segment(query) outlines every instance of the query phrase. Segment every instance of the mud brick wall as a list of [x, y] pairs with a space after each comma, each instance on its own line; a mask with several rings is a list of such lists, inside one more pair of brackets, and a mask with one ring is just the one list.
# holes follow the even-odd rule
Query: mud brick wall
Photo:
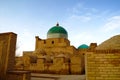
[[16, 43], [16, 39], [17, 35], [11, 32], [7, 33], [0, 33], [0, 80], [5, 80], [7, 70], [8, 71], [9, 70], [13, 70], [15, 61], [15, 53]]
[[100, 51], [90, 52], [86, 54], [86, 64], [85, 62], [86, 66], [86, 80], [120, 80], [120, 51], [117, 51], [113, 50], [111, 51]]
[[6, 80], [32, 80], [30, 79], [31, 73], [28, 71], [9, 71], [7, 72], [7, 76]]

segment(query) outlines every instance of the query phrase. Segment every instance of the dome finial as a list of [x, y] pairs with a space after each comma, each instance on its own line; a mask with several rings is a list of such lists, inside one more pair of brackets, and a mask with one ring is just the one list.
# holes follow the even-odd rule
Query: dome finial
[[59, 26], [59, 23], [57, 22], [56, 26]]

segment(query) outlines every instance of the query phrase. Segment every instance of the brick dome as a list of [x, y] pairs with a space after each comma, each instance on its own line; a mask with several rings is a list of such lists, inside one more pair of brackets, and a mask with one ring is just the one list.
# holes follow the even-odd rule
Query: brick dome
[[96, 50], [107, 50], [116, 49], [120, 49], [120, 35], [115, 35], [117, 36], [114, 36], [100, 44], [97, 48], [96, 46]]

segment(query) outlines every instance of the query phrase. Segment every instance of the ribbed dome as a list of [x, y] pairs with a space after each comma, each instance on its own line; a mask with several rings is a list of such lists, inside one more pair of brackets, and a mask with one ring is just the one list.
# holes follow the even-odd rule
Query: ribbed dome
[[81, 45], [77, 48], [80, 49], [88, 49], [90, 47], [88, 45], [84, 44]]
[[59, 24], [55, 25], [57, 26], [53, 26], [52, 29], [51, 27], [47, 33], [47, 38], [67, 38], [68, 37], [68, 33], [67, 32], [63, 27], [59, 26]]
[[114, 36], [111, 38], [107, 40], [102, 43], [97, 47], [96, 46], [96, 50], [107, 50], [116, 49], [120, 49], [120, 35], [115, 35], [117, 36]]

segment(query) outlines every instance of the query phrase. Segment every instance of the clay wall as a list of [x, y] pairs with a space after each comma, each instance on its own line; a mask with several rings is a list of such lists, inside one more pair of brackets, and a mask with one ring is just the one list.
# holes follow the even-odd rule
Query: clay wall
[[11, 71], [7, 72], [8, 76], [7, 74], [7, 79], [5, 80], [31, 80], [30, 77], [31, 79], [30, 72], [26, 71]]
[[101, 50], [93, 52], [88, 52], [86, 55], [86, 80], [120, 80], [120, 51], [118, 50]]
[[55, 46], [59, 47], [63, 47], [70, 46], [70, 44], [69, 40], [63, 38], [59, 38], [47, 39], [43, 40], [45, 39], [39, 39], [39, 37], [36, 37], [36, 50], [38, 48], [51, 47], [55, 47]]
[[5, 80], [7, 70], [8, 71], [9, 70], [13, 70], [15, 62], [15, 53], [16, 43], [16, 39], [17, 35], [11, 32], [7, 33], [1, 33], [0, 36], [0, 73], [1, 71], [0, 76], [0, 80]]
[[78, 55], [73, 55], [71, 58], [70, 62], [72, 62], [70, 64], [71, 74], [82, 74], [84, 70], [84, 66], [81, 64], [85, 62], [82, 62], [82, 56]]

